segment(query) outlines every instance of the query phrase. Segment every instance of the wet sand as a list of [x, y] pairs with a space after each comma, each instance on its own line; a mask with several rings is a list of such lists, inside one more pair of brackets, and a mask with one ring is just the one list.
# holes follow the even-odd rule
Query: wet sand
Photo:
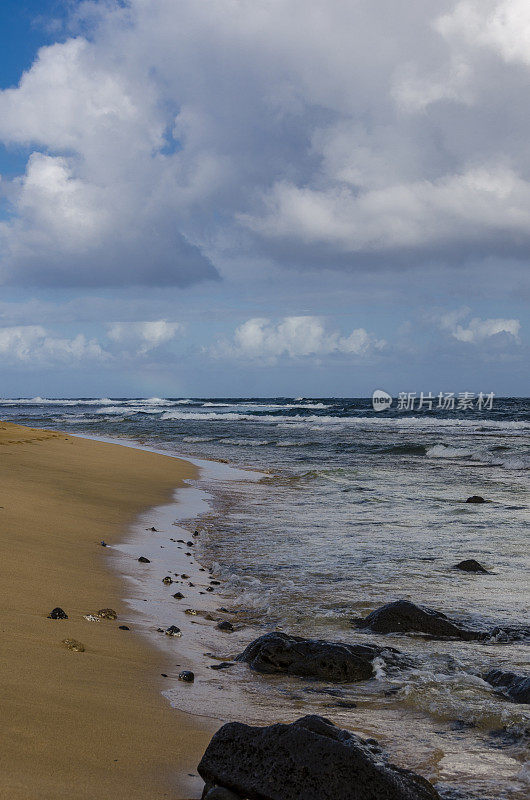
[[[163, 674], [176, 668], [164, 653], [152, 649], [134, 630], [133, 618], [121, 598], [125, 589], [111, 569], [100, 540], [117, 545], [140, 512], [172, 500], [174, 489], [196, 474], [196, 468], [185, 461], [153, 453], [0, 422], [0, 538], [2, 642], [0, 796], [16, 800], [60, 800], [66, 798], [132, 800], [165, 798], [179, 800], [197, 796], [197, 781], [190, 777], [219, 722], [173, 710], [162, 696]], [[118, 619], [89, 623], [82, 616], [109, 607], [118, 611]], [[86, 651], [74, 653], [61, 644], [65, 638], [82, 641]], [[46, 616], [56, 605], [66, 610], [69, 620], [50, 620]], [[130, 631], [119, 630], [119, 624], [130, 624]]]

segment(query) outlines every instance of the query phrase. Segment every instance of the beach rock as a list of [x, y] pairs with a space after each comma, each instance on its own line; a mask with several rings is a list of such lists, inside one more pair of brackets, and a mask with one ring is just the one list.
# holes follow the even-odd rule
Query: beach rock
[[195, 609], [187, 608], [189, 609], [185, 609], [185, 614], [194, 616], [197, 615], [197, 611]]
[[483, 632], [469, 629], [452, 620], [442, 613], [413, 603], [404, 599], [387, 604], [376, 610], [363, 619], [352, 620], [356, 627], [383, 634], [395, 632], [407, 633], [412, 632], [421, 633], [438, 638], [452, 637], [468, 641], [485, 639], [487, 635]]
[[220, 581], [216, 580], [210, 580], [210, 584], [215, 586], [219, 586], [220, 585]]
[[482, 497], [477, 495], [473, 495], [473, 496], [467, 498], [465, 502], [468, 503], [484, 503], [487, 501]]
[[184, 670], [179, 673], [178, 678], [179, 680], [190, 683], [194, 681], [194, 674], [193, 672], [188, 670]]
[[154, 526], [147, 529], [148, 530], [152, 532], [158, 532], [156, 528]]
[[487, 639], [499, 642], [507, 642], [526, 641], [530, 639], [530, 625], [508, 625], [500, 625], [493, 628], [487, 636]]
[[106, 547], [107, 547], [107, 545], [105, 541], [101, 540], [100, 543], [101, 546]]
[[143, 556], [141, 556], [138, 558], [138, 562], [145, 563], [151, 563], [149, 559]]
[[490, 574], [479, 562], [473, 559], [467, 559], [462, 561], [457, 564], [455, 564], [453, 568], [468, 572], [473, 572], [477, 573]]
[[182, 574], [179, 576], [183, 579], [189, 579], [190, 576], [186, 574]]
[[127, 631], [131, 629], [126, 625], [121, 625], [119, 626], [118, 626], [120, 630], [125, 630]]
[[380, 747], [372, 740], [365, 740], [354, 734], [340, 729], [324, 718], [313, 715], [304, 717], [291, 724], [278, 724], [265, 727], [257, 727], [234, 722], [223, 725], [212, 739], [198, 767], [198, 772], [206, 783], [203, 799], [217, 786], [226, 788], [243, 798], [260, 800], [439, 800], [439, 795], [430, 783], [420, 776], [387, 762]]
[[56, 607], [48, 614], [48, 618], [51, 619], [57, 620], [58, 619], [68, 619], [68, 616], [65, 611], [61, 608], [60, 607]]
[[188, 541], [187, 543], [186, 541], [186, 546], [191, 547], [195, 546], [193, 541]]
[[177, 593], [173, 594], [173, 598], [178, 599], [183, 599], [184, 597], [184, 595], [180, 592], [175, 592]]
[[79, 652], [84, 652], [85, 648], [83, 644], [77, 640], [73, 639], [63, 639], [62, 642], [63, 646], [72, 651]]
[[231, 622], [225, 620], [218, 623], [216, 627], [221, 631], [229, 632], [233, 632], [234, 628]]
[[214, 588], [210, 586], [208, 587], [206, 587], [206, 591], [209, 592], [214, 592]]
[[96, 615], [90, 614], [85, 614], [87, 615], [83, 615], [83, 617], [86, 621], [91, 622], [95, 622], [99, 623], [100, 621], [100, 617]]
[[400, 654], [396, 651], [371, 645], [348, 644], [318, 640], [311, 640], [285, 634], [281, 632], [273, 632], [264, 635], [249, 644], [245, 651], [236, 657], [237, 661], [248, 663], [251, 669], [263, 673], [280, 673], [315, 678], [337, 682], [346, 681], [360, 681], [370, 679], [374, 674], [372, 660], [379, 655], [386, 656], [395, 663]]
[[113, 609], [109, 608], [105, 608], [98, 611], [98, 616], [103, 619], [112, 620], [116, 620], [118, 615]]
[[484, 680], [494, 687], [499, 689], [511, 699], [516, 702], [530, 704], [530, 676], [519, 675], [511, 672], [507, 672], [497, 669], [493, 669], [483, 676]]
[[234, 666], [236, 665], [232, 662], [222, 662], [220, 663], [211, 665], [210, 668], [213, 670], [220, 670], [229, 668]]
[[173, 625], [171, 625], [164, 631], [165, 635], [173, 637], [181, 637], [182, 635], [181, 631], [180, 630], [177, 626]]
[[173, 583], [173, 581], [171, 577], [170, 576], [166, 576], [162, 579], [162, 583], [166, 585], [169, 585]]

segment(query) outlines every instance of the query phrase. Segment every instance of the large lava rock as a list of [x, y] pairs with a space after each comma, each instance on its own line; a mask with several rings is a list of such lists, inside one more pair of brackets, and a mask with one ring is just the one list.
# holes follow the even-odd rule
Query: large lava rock
[[530, 676], [518, 675], [511, 672], [507, 672], [497, 669], [493, 669], [483, 676], [485, 681], [489, 683], [494, 687], [499, 689], [511, 699], [516, 702], [530, 704]]
[[457, 638], [468, 641], [475, 640], [483, 640], [488, 636], [485, 632], [467, 629], [440, 612], [403, 600], [400, 600], [387, 604], [376, 610], [363, 619], [353, 620], [356, 627], [369, 629], [377, 633], [412, 632], [422, 633], [436, 638], [447, 637]]
[[198, 772], [206, 782], [203, 798], [216, 786], [226, 787], [240, 797], [252, 800], [439, 800], [439, 796], [430, 783], [420, 776], [386, 762], [379, 746], [372, 740], [367, 741], [338, 727], [320, 716], [306, 716], [291, 724], [278, 724], [265, 727], [255, 727], [233, 722], [224, 725], [213, 737], [198, 767]]
[[372, 660], [380, 655], [392, 665], [399, 665], [401, 658], [399, 652], [391, 648], [383, 648], [372, 645], [348, 644], [318, 640], [313, 640], [289, 635], [279, 632], [273, 632], [256, 639], [235, 660], [248, 663], [251, 669], [264, 673], [280, 673], [340, 682], [350, 682], [370, 679], [374, 673]]

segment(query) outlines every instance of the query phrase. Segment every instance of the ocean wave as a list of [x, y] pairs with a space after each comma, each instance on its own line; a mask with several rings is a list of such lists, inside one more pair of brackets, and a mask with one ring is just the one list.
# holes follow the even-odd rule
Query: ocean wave
[[219, 440], [221, 443], [233, 446], [263, 446], [271, 444], [270, 440], [250, 439], [236, 439], [224, 438]]
[[498, 466], [505, 469], [520, 470], [526, 470], [530, 469], [530, 457], [523, 455], [500, 455], [491, 450], [471, 450], [466, 448], [454, 447], [440, 444], [428, 448], [426, 452], [426, 456], [431, 458], [448, 459], [465, 459], [477, 463], [481, 463], [490, 466]]
[[4, 398], [0, 399], [0, 405], [5, 406], [30, 406], [53, 405], [68, 406], [97, 405], [112, 404], [120, 401], [114, 401], [109, 398], [89, 399], [44, 398], [37, 396], [32, 398], [20, 398], [16, 399]]

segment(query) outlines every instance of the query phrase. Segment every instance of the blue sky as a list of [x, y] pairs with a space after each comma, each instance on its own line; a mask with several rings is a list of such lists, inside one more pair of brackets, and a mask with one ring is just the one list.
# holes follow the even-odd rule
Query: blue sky
[[530, 7], [519, 0], [413, 0], [404, 9], [390, 0], [345, 4], [339, 0], [281, 0], [270, 4], [225, 0], [149, 0], [69, 2], [58, 0], [3, 0], [0, 17], [0, 396], [165, 395], [177, 396], [368, 395], [377, 387], [392, 391], [467, 391], [528, 395], [528, 262], [530, 253], [530, 123], [527, 117], [530, 69]]

